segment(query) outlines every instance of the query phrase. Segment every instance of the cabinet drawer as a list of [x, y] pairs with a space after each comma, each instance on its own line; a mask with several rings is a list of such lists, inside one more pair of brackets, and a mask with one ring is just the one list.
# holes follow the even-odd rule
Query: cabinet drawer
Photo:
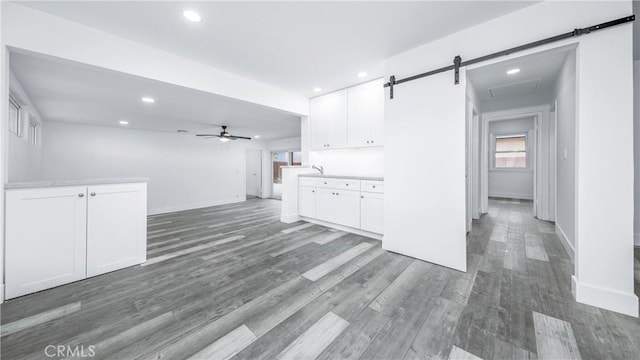
[[378, 193], [384, 193], [384, 183], [383, 181], [379, 181], [363, 180], [362, 182], [362, 186], [361, 191], [365, 192]]
[[315, 187], [317, 182], [317, 180], [313, 178], [305, 177], [300, 177], [298, 181], [299, 181], [299, 186]]
[[347, 190], [360, 191], [360, 180], [344, 179], [336, 179], [328, 178], [326, 179], [322, 179], [317, 182], [317, 186], [319, 187], [336, 189]]

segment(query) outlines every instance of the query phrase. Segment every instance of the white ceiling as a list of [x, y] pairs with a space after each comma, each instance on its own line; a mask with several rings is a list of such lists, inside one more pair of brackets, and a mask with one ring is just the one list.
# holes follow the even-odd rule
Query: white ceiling
[[[366, 71], [371, 79], [383, 76], [384, 59], [446, 35], [525, 7], [535, 2], [527, 1], [455, 1], [319, 2], [260, 2], [102, 1], [36, 1], [21, 4], [205, 63], [221, 69], [310, 97], [364, 81], [355, 75], [361, 71]], [[203, 19], [201, 23], [188, 23], [181, 14], [186, 8], [198, 11]], [[311, 90], [316, 86], [324, 90], [317, 94]]]
[[[468, 71], [468, 77], [478, 96], [480, 102], [486, 102], [512, 96], [525, 95], [540, 92], [552, 92], [558, 75], [571, 48], [562, 48], [538, 53], [501, 62]], [[507, 71], [519, 67], [520, 73], [508, 75]]]
[[[174, 132], [181, 128], [192, 132], [221, 132], [219, 125], [229, 125], [228, 131], [234, 135], [247, 136], [260, 135], [260, 139], [266, 140], [300, 136], [300, 118], [278, 110], [173, 85], [56, 58], [11, 53], [10, 65], [12, 71], [46, 121], [61, 121], [115, 127], [122, 127], [117, 123], [122, 119], [129, 122], [128, 128]], [[140, 100], [145, 95], [155, 99], [155, 104], [145, 104]]]

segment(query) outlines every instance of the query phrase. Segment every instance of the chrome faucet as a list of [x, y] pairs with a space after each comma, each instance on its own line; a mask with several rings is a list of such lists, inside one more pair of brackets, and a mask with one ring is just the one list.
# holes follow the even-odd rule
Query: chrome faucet
[[324, 174], [324, 170], [323, 166], [320, 166], [312, 165], [312, 168], [320, 172], [321, 176], [322, 175]]

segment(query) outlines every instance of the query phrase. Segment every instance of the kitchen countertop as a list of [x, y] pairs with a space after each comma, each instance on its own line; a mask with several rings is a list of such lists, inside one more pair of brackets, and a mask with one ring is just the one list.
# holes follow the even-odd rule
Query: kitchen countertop
[[297, 176], [302, 177], [324, 178], [347, 179], [361, 180], [380, 181], [384, 181], [383, 177], [360, 176], [344, 175], [339, 175], [325, 174], [312, 173], [308, 174], [300, 174]]
[[108, 178], [104, 179], [95, 179], [73, 180], [59, 180], [45, 181], [23, 182], [12, 182], [5, 184], [5, 190], [16, 189], [38, 188], [49, 187], [77, 186], [90, 185], [118, 184], [125, 183], [133, 183], [148, 182], [149, 178]]

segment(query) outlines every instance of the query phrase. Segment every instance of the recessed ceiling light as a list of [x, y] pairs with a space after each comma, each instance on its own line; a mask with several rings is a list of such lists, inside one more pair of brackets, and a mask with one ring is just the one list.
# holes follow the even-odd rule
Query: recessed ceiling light
[[507, 71], [507, 74], [510, 75], [515, 74], [520, 72], [520, 69], [518, 68], [513, 68], [515, 69], [511, 69]]
[[156, 101], [153, 98], [149, 97], [143, 97], [141, 100], [146, 103], [153, 103]]
[[318, 87], [316, 87], [312, 90], [315, 92], [319, 92], [322, 91], [322, 88]]
[[200, 22], [202, 19], [200, 15], [196, 12], [192, 10], [187, 10], [183, 11], [183, 16], [188, 20], [192, 22]]
[[119, 121], [119, 124], [122, 125], [128, 125], [129, 123], [130, 122], [126, 121], [122, 120], [124, 121]]
[[254, 135], [253, 137], [257, 139], [260, 138], [260, 135]]
[[367, 76], [368, 74], [365, 72], [360, 72], [356, 75], [360, 78], [363, 78]]

